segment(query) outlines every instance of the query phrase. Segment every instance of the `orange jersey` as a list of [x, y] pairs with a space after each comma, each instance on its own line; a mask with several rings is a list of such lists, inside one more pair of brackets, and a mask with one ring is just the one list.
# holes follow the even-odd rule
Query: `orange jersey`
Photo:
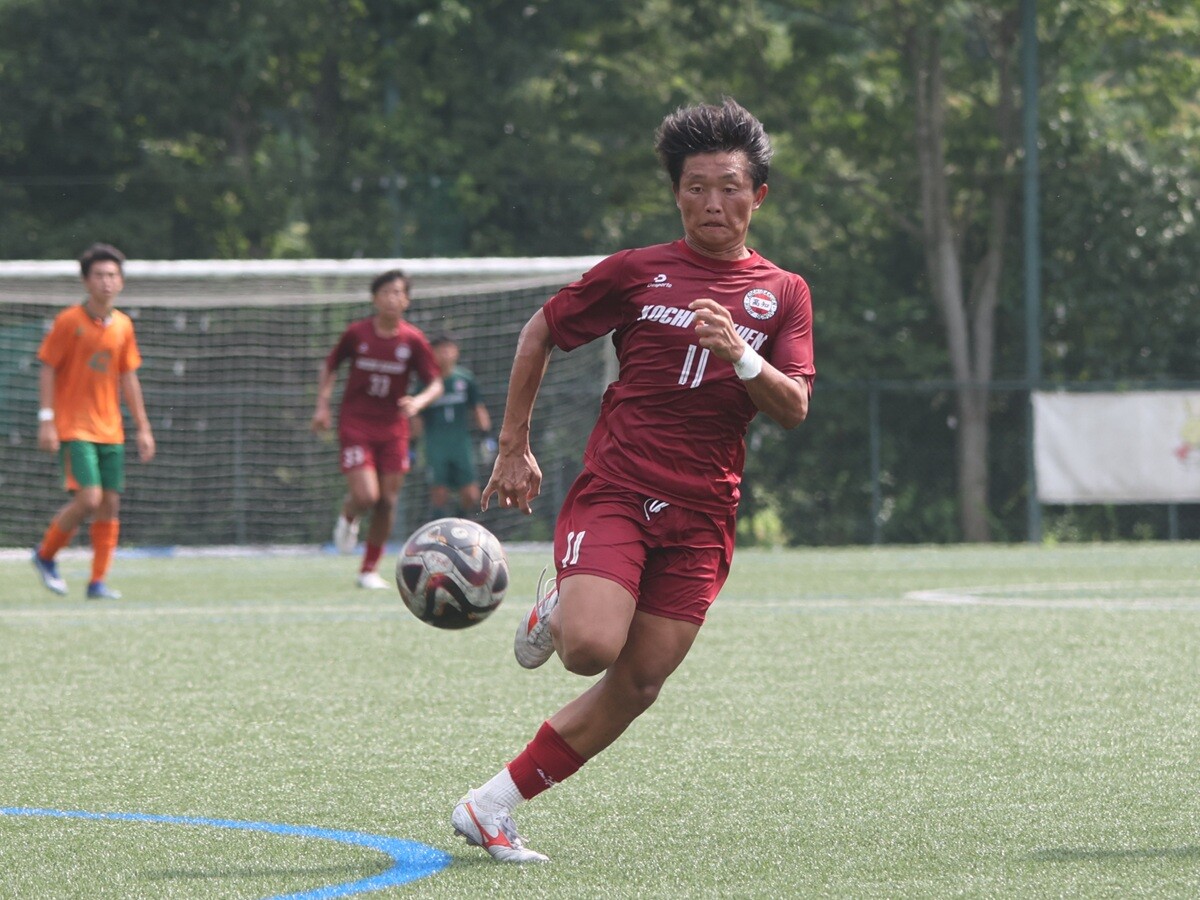
[[126, 314], [114, 310], [106, 320], [95, 320], [82, 304], [64, 310], [57, 316], [38, 353], [38, 358], [55, 370], [54, 405], [57, 432], [61, 441], [82, 440], [109, 444], [125, 442], [120, 405], [120, 376], [138, 368], [142, 360], [137, 346], [132, 322]]

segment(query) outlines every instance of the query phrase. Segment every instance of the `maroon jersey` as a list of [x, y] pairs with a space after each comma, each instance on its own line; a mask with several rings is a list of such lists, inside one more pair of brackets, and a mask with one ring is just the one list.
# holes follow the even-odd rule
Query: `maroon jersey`
[[345, 360], [350, 360], [349, 373], [340, 408], [339, 430], [351, 429], [360, 436], [365, 432], [379, 439], [409, 434], [407, 418], [399, 414], [397, 403], [407, 393], [411, 372], [415, 372], [427, 384], [441, 376], [427, 339], [418, 328], [402, 320], [393, 335], [381, 338], [376, 331], [372, 317], [354, 322], [345, 331], [327, 358], [326, 364], [332, 371]]
[[601, 478], [689, 508], [722, 515], [736, 508], [745, 457], [744, 435], [758, 410], [731, 365], [698, 346], [689, 302], [708, 296], [729, 310], [742, 339], [787, 376], [814, 376], [810, 290], [800, 276], [784, 271], [755, 253], [741, 261], [719, 261], [697, 254], [681, 241], [620, 252], [601, 261], [578, 281], [561, 290], [542, 307], [555, 345], [567, 351], [611, 332], [619, 363], [619, 376], [604, 393], [600, 415], [585, 450], [585, 466]]

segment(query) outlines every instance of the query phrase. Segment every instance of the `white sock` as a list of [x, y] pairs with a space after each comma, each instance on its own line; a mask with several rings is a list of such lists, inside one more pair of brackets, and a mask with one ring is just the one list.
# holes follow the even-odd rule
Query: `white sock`
[[505, 767], [490, 780], [475, 791], [476, 800], [482, 805], [489, 808], [510, 811], [525, 800], [520, 793], [507, 768]]

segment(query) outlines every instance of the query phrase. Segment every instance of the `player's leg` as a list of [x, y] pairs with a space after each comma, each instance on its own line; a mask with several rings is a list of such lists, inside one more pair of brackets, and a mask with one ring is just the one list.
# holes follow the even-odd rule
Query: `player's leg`
[[461, 514], [468, 518], [478, 514], [480, 506], [481, 488], [478, 481], [472, 481], [460, 487], [458, 494]]
[[[655, 701], [664, 682], [688, 654], [700, 627], [697, 623], [638, 612], [633, 615], [628, 634], [616, 658], [601, 679], [547, 720], [523, 751], [481, 788], [470, 791], [458, 804], [451, 819], [456, 831], [470, 843], [483, 847], [499, 862], [543, 862], [548, 858], [526, 847], [512, 819], [512, 809], [574, 774], [588, 760], [613, 743], [639, 715]], [[568, 614], [563, 621], [572, 622]]]
[[93, 554], [91, 576], [86, 592], [87, 599], [120, 599], [121, 594], [106, 585], [106, 579], [118, 544], [120, 525], [119, 517], [121, 496], [118, 490], [105, 488], [102, 494], [102, 498], [91, 524], [90, 532]]
[[449, 507], [450, 497], [450, 489], [443, 483], [432, 483], [430, 489], [429, 503], [430, 507], [429, 515], [430, 519], [438, 519], [450, 516], [451, 512]]
[[637, 601], [624, 586], [601, 576], [589, 574], [576, 574], [559, 579], [557, 612], [551, 617], [549, 625], [555, 650], [566, 669], [575, 674], [591, 676], [608, 669], [618, 657], [629, 638]]
[[365, 542], [364, 554], [357, 582], [360, 587], [372, 589], [387, 589], [394, 587], [376, 571], [387, 540], [391, 534], [395, 520], [398, 498], [410, 465], [407, 439], [384, 441], [371, 446], [370, 453], [373, 463], [372, 472], [378, 472], [376, 483], [376, 499], [371, 508], [371, 519]]
[[106, 587], [105, 582], [119, 539], [119, 526], [120, 500], [125, 484], [124, 445], [120, 444], [97, 445], [97, 451], [102, 491], [100, 502], [92, 518], [90, 533], [93, 552], [91, 577], [86, 592], [87, 599], [119, 599], [121, 594]]
[[480, 489], [478, 484], [471, 441], [469, 439], [456, 442], [453, 454], [449, 457], [450, 469], [447, 484], [455, 494], [458, 504], [458, 508], [454, 515], [468, 517], [479, 508]]
[[343, 504], [343, 515], [353, 521], [375, 508], [380, 498], [381, 488], [379, 476], [373, 463], [365, 462], [346, 472], [347, 494]]
[[430, 509], [429, 514], [431, 519], [445, 518], [455, 514], [451, 507], [451, 491], [454, 486], [451, 455], [446, 442], [427, 435], [425, 441], [425, 450], [430, 488]]
[[360, 517], [373, 506], [378, 497], [378, 480], [369, 445], [354, 435], [342, 433], [339, 437], [341, 442], [340, 466], [347, 483], [347, 493], [333, 531], [333, 544], [340, 553], [349, 554], [355, 552], [358, 542]]
[[[556, 552], [562, 593], [549, 610], [539, 603], [555, 648], [569, 669], [583, 673], [604, 669], [600, 680], [552, 716], [520, 755], [482, 787], [469, 793], [456, 809], [456, 828], [466, 820], [465, 812], [475, 810], [464, 836], [473, 842], [472, 821], [511, 822], [511, 809], [573, 774], [580, 766], [610, 745], [656, 700], [663, 685], [689, 652], [708, 609], [726, 580], [733, 551], [734, 516], [715, 517], [644, 498], [581, 477], [568, 495], [559, 518], [568, 522], [556, 531]], [[482, 842], [496, 859], [526, 860], [495, 849]], [[639, 593], [635, 603], [629, 586], [631, 582]], [[631, 565], [641, 576], [631, 580]]]
[[[556, 522], [554, 547], [559, 584], [540, 582], [533, 607], [520, 621], [514, 639], [514, 653], [520, 665], [533, 669], [545, 663], [557, 648], [566, 668], [578, 674], [593, 675], [605, 669], [619, 654], [636, 605], [645, 557], [643, 498], [596, 478], [585, 471], [570, 488]], [[564, 630], [559, 623], [560, 595], [570, 595], [570, 625]]]
[[45, 587], [55, 593], [64, 595], [67, 591], [66, 581], [59, 576], [55, 559], [58, 552], [70, 542], [82, 522], [94, 514], [101, 502], [102, 492], [98, 455], [94, 444], [82, 441], [70, 441], [62, 443], [59, 453], [64, 476], [64, 488], [72, 494], [70, 500], [57, 511], [33, 552], [33, 563]]
[[364, 553], [357, 582], [360, 587], [372, 589], [388, 589], [394, 586], [377, 573], [377, 568], [394, 524], [399, 494], [404, 482], [406, 473], [402, 472], [390, 472], [380, 476], [379, 498], [372, 510], [370, 522], [365, 542]]
[[639, 611], [635, 613], [625, 643], [617, 657], [596, 683], [549, 719], [550, 726], [584, 759], [590, 759], [611, 744], [631, 723], [654, 703], [664, 683], [686, 656], [701, 627], [693, 622], [665, 618]]

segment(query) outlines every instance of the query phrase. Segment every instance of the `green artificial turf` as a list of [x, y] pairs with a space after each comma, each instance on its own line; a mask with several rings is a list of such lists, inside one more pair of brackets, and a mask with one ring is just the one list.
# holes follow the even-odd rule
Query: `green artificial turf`
[[[118, 558], [109, 582], [126, 596], [115, 603], [82, 600], [88, 560], [77, 552], [61, 563], [73, 593], [64, 599], [45, 592], [23, 555], [0, 562], [0, 808], [223, 820], [357, 832], [416, 842], [450, 854], [449, 866], [434, 875], [380, 892], [323, 896], [455, 898], [468, 897], [1200, 897], [1200, 721], [1196, 703], [1200, 632], [1200, 548], [1191, 543], [1056, 547], [972, 547], [743, 551], [692, 652], [653, 707], [615, 745], [565, 783], [518, 809], [516, 818], [530, 845], [553, 858], [547, 867], [502, 867], [453, 836], [447, 819], [460, 794], [490, 777], [530, 739], [542, 720], [590, 682], [565, 673], [555, 660], [531, 674], [511, 660], [511, 635], [550, 550], [513, 550], [511, 596], [489, 620], [464, 632], [441, 632], [415, 620], [394, 594], [354, 588], [355, 560], [326, 554]], [[259, 898], [308, 893], [381, 874], [392, 861], [377, 850], [319, 838], [196, 824], [0, 814], [0, 898]]]

